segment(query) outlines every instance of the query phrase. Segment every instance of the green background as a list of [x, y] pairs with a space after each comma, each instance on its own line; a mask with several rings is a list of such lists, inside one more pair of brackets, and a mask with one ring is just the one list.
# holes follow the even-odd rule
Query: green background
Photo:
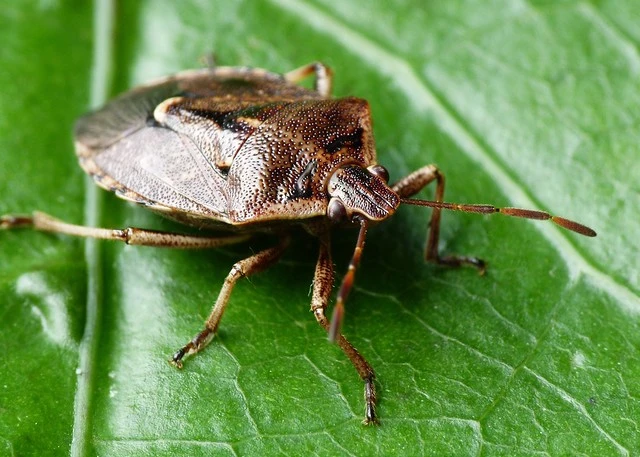
[[[261, 246], [250, 244], [216, 251], [182, 252], [99, 243], [26, 231], [0, 232], [0, 456], [55, 455], [427, 455], [640, 455], [640, 304], [639, 293], [640, 139], [640, 9], [637, 1], [366, 1], [332, 2], [291, 0], [206, 2], [195, 1], [97, 2], [43, 0], [14, 2], [0, 9], [0, 213], [43, 210], [68, 221], [114, 227], [176, 228], [154, 215], [94, 189], [77, 166], [70, 132], [75, 118], [115, 94], [154, 77], [198, 66], [201, 57], [214, 52], [219, 64], [257, 66], [281, 73], [318, 59], [335, 69], [335, 94], [366, 97], [372, 105], [379, 159], [396, 179], [430, 162], [446, 172], [448, 201], [533, 207], [578, 220], [599, 231], [596, 239], [583, 238], [547, 223], [449, 213], [443, 217], [442, 251], [478, 255], [491, 263], [486, 278], [469, 269], [449, 270], [422, 261], [428, 210], [402, 207], [392, 220], [371, 229], [343, 330], [377, 370], [381, 427], [362, 427], [362, 385], [346, 358], [330, 344], [308, 310], [317, 242], [301, 235], [279, 265], [236, 286], [218, 337], [203, 354], [189, 360], [181, 372], [168, 366], [165, 359], [199, 329], [232, 263]], [[334, 260], [339, 274], [345, 270], [356, 234], [347, 230], [334, 235]]]

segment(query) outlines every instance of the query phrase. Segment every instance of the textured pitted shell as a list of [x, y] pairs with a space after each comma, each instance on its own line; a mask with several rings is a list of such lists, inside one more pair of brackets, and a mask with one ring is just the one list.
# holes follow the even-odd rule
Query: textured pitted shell
[[103, 187], [125, 198], [147, 206], [168, 216], [193, 225], [215, 227], [226, 224], [234, 227], [261, 226], [274, 221], [304, 221], [325, 215], [328, 201], [327, 183], [334, 171], [345, 164], [354, 164], [365, 168], [376, 163], [368, 102], [355, 98], [330, 99], [286, 80], [283, 76], [257, 69], [221, 67], [213, 69], [184, 72], [132, 90], [116, 98], [100, 109], [81, 118], [75, 128], [76, 150], [82, 167]]

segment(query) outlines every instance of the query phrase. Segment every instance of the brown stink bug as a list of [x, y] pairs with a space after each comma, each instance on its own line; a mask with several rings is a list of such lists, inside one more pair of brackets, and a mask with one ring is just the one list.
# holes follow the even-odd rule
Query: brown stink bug
[[[0, 228], [30, 227], [39, 230], [79, 236], [123, 241], [128, 244], [194, 249], [214, 247], [244, 241], [260, 231], [278, 237], [277, 244], [236, 263], [228, 274], [203, 330], [173, 355], [170, 361], [180, 369], [184, 358], [201, 350], [211, 341], [218, 327], [233, 288], [239, 278], [252, 275], [277, 261], [288, 245], [291, 229], [298, 225], [319, 239], [319, 255], [314, 276], [311, 309], [317, 321], [350, 359], [365, 385], [365, 424], [376, 423], [374, 369], [340, 332], [346, 299], [352, 287], [369, 225], [392, 216], [401, 203], [433, 207], [426, 247], [426, 260], [450, 266], [470, 265], [484, 272], [485, 262], [473, 257], [439, 255], [438, 244], [441, 209], [489, 214], [496, 213], [533, 219], [548, 219], [565, 228], [587, 236], [596, 236], [594, 231], [578, 223], [540, 211], [443, 202], [444, 176], [434, 165], [428, 165], [389, 185], [387, 169], [377, 163], [368, 102], [358, 98], [331, 98], [331, 70], [318, 62], [281, 75], [254, 68], [224, 67], [183, 72], [134, 89], [112, 100], [104, 107], [79, 119], [75, 127], [75, 144], [81, 167], [103, 188], [187, 225], [227, 232], [227, 236], [197, 236], [130, 228], [119, 230], [85, 227], [66, 223], [38, 211], [29, 216], [9, 215], [0, 218]], [[335, 224], [360, 226], [355, 249], [338, 293], [331, 322], [325, 314], [335, 277], [330, 251], [330, 231]], [[435, 200], [408, 199], [435, 180]], [[315, 86], [312, 91], [295, 83], [315, 74]]]

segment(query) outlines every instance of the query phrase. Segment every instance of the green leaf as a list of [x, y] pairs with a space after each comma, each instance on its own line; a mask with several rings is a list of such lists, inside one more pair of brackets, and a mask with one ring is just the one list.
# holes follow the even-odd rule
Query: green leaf
[[[41, 210], [70, 222], [171, 229], [178, 227], [92, 187], [76, 164], [71, 135], [74, 119], [106, 97], [158, 76], [198, 65], [199, 58], [213, 52], [220, 64], [257, 66], [281, 73], [318, 59], [335, 69], [335, 95], [366, 97], [372, 105], [379, 161], [390, 169], [393, 181], [426, 164], [435, 162], [447, 176], [446, 200], [540, 209], [581, 221], [599, 231], [597, 239], [584, 238], [548, 223], [453, 213], [443, 215], [441, 246], [442, 252], [476, 255], [490, 261], [486, 278], [469, 269], [450, 270], [422, 262], [428, 210], [402, 207], [393, 219], [372, 229], [348, 304], [344, 332], [376, 369], [381, 427], [362, 427], [362, 383], [340, 350], [329, 344], [307, 308], [318, 242], [302, 233], [279, 265], [236, 286], [216, 340], [178, 372], [165, 360], [199, 330], [232, 263], [267, 244], [257, 243], [210, 252], [179, 252], [92, 242], [22, 230], [0, 232], [0, 345], [0, 455], [310, 455], [640, 455], [640, 366], [640, 298], [638, 211], [640, 207], [640, 107], [638, 8], [634, 1], [550, 1], [346, 2], [283, 0], [264, 2], [122, 2], [117, 8], [106, 0], [91, 8], [83, 2], [22, 2], [3, 7], [0, 22], [3, 67], [0, 82], [0, 214]], [[339, 274], [345, 271], [357, 234], [337, 231], [334, 235], [334, 259]]]

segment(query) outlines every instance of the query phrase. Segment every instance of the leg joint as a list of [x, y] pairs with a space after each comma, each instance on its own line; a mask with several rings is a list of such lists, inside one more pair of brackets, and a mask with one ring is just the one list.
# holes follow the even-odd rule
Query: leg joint
[[242, 262], [236, 262], [232, 267], [229, 274], [229, 278], [232, 279], [236, 280], [242, 277], [246, 276], [246, 275], [242, 267]]
[[131, 241], [134, 235], [133, 232], [132, 228], [128, 228], [124, 229], [116, 229], [112, 230], [112, 235], [114, 239], [122, 241], [127, 245], [131, 244]]

